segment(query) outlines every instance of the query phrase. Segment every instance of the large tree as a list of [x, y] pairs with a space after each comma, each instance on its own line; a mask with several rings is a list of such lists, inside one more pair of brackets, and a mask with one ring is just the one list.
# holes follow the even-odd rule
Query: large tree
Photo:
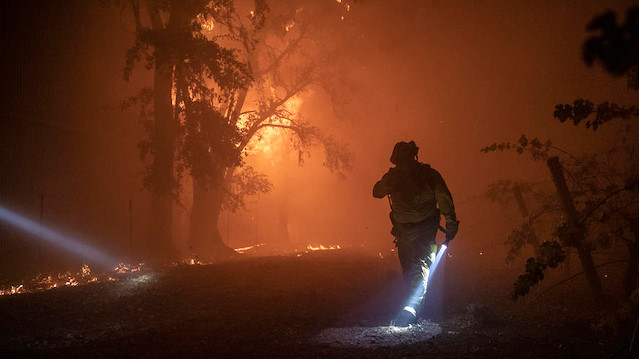
[[[154, 70], [154, 88], [143, 90], [137, 98], [147, 119], [149, 138], [141, 143], [142, 155], [150, 154], [152, 158], [144, 183], [153, 192], [150, 239], [147, 250], [154, 258], [171, 252], [171, 202], [179, 197], [181, 179], [185, 174], [193, 180], [193, 195], [190, 222], [189, 244], [191, 251], [201, 255], [226, 256], [235, 253], [222, 242], [218, 227], [218, 218], [224, 204], [232, 208], [242, 207], [244, 196], [269, 191], [270, 185], [266, 177], [245, 164], [244, 157], [249, 154], [248, 149], [262, 139], [265, 131], [273, 128], [288, 131], [301, 163], [310, 146], [321, 144], [325, 148], [326, 167], [339, 173], [349, 167], [347, 150], [336, 141], [302, 119], [290, 106], [290, 102], [298, 100], [302, 93], [312, 87], [331, 89], [330, 94], [335, 94], [328, 63], [331, 53], [310, 34], [308, 16], [301, 7], [269, 17], [269, 8], [264, 1], [247, 2], [191, 0], [187, 1], [149, 0], [143, 3], [132, 0], [126, 3], [132, 8], [136, 24], [136, 43], [127, 55], [126, 78], [130, 75], [134, 64], [144, 56], [147, 67]], [[145, 25], [142, 8], [147, 12], [150, 25]]]
[[[254, 80], [249, 87], [237, 88], [214, 105], [224, 131], [217, 131], [200, 143], [205, 147], [199, 150], [202, 156], [194, 156], [193, 149], [187, 146], [180, 156], [182, 166], [188, 170], [193, 180], [193, 198], [189, 238], [191, 249], [197, 253], [216, 256], [223, 256], [234, 252], [223, 243], [218, 227], [218, 218], [223, 206], [232, 209], [243, 206], [243, 196], [270, 190], [270, 186], [266, 178], [244, 163], [243, 158], [249, 154], [249, 147], [259, 145], [265, 131], [276, 129], [288, 132], [294, 148], [298, 151], [300, 163], [309, 147], [320, 144], [324, 147], [326, 159], [325, 165], [331, 170], [340, 174], [349, 167], [348, 153], [343, 146], [311, 124], [302, 120], [291, 104], [311, 88], [320, 89], [335, 94], [334, 86], [328, 86], [327, 81], [332, 77], [329, 62], [318, 58], [318, 54], [328, 55], [326, 46], [321, 46], [311, 34], [308, 16], [300, 6], [293, 11], [279, 9], [268, 17], [266, 4], [257, 2], [252, 10], [244, 9], [246, 15], [240, 15], [242, 10], [220, 14], [211, 18], [202, 18], [202, 26], [214, 29], [209, 36], [223, 38], [235, 45]], [[201, 135], [205, 124], [211, 121], [210, 117], [193, 117], [197, 120], [186, 128], [185, 144], [194, 143], [190, 140]], [[187, 123], [190, 111], [190, 104], [185, 103]]]
[[[132, 102], [138, 102], [141, 106], [149, 137], [140, 143], [142, 157], [151, 157], [144, 180], [144, 185], [151, 193], [150, 229], [145, 249], [145, 257], [163, 259], [175, 257], [176, 252], [172, 243], [172, 207], [179, 186], [175, 173], [175, 153], [182, 146], [179, 141], [182, 137], [186, 117], [207, 116], [214, 120], [219, 117], [207, 102], [224, 97], [233, 89], [247, 86], [251, 78], [245, 64], [238, 61], [235, 50], [222, 47], [215, 39], [207, 39], [197, 21], [199, 17], [233, 11], [233, 2], [225, 0], [151, 0], [143, 1], [132, 0], [122, 3], [131, 9], [135, 20], [136, 30], [135, 44], [127, 53], [124, 73], [125, 79], [129, 79], [136, 63], [142, 59], [146, 62], [146, 67], [153, 70], [153, 88], [144, 88]], [[205, 86], [206, 80], [214, 81], [218, 86], [219, 94]], [[185, 103], [191, 104], [188, 116], [185, 109]]]

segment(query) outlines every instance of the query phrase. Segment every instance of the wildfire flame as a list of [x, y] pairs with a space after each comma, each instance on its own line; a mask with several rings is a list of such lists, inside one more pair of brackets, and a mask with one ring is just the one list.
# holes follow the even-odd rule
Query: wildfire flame
[[312, 251], [316, 251], [333, 250], [340, 250], [342, 246], [338, 245], [331, 245], [327, 246], [321, 245], [317, 246], [307, 245], [307, 249]]
[[288, 23], [285, 27], [285, 31], [288, 32], [292, 29], [295, 24], [295, 22], [292, 22]]
[[124, 264], [125, 263], [119, 263], [114, 269], [115, 272], [119, 274], [130, 273], [137, 272], [141, 270], [141, 268], [144, 264], [145, 263], [141, 263], [137, 266], [133, 266]]
[[[254, 154], [261, 153], [264, 155], [269, 156], [273, 155], [278, 146], [282, 144], [284, 138], [282, 128], [270, 127], [266, 126], [259, 131], [258, 135], [253, 138], [247, 147], [247, 152]], [[284, 110], [294, 117], [298, 115], [303, 102], [303, 100], [300, 95], [295, 95], [288, 99], [284, 105]], [[246, 129], [249, 125], [249, 117], [247, 116], [242, 118], [238, 122], [238, 127], [241, 129]], [[282, 119], [282, 120], [273, 121], [279, 125], [290, 125], [288, 121]], [[271, 87], [271, 93], [275, 96], [276, 90], [275, 88]]]
[[[45, 291], [60, 287], [72, 287], [84, 285], [97, 282], [114, 282], [126, 277], [129, 274], [143, 271], [145, 264], [142, 262], [136, 265], [120, 263], [112, 269], [115, 275], [101, 274], [95, 274], [88, 264], [84, 264], [78, 273], [69, 272], [61, 273], [56, 276], [52, 275], [43, 276], [39, 275], [34, 279], [22, 284], [9, 286], [4, 288], [0, 287], [0, 296]], [[310, 244], [306, 246], [306, 253], [313, 251], [341, 250], [343, 248], [339, 245], [322, 245], [314, 246]], [[184, 261], [172, 263], [173, 266], [184, 265], [203, 265], [210, 264], [200, 260], [196, 256]], [[255, 245], [237, 248], [233, 249], [238, 253], [242, 254], [259, 247], [266, 245], [266, 243], [261, 243]], [[302, 254], [297, 254], [298, 258]]]
[[252, 249], [257, 248], [261, 246], [265, 245], [265, 243], [262, 243], [260, 244], [244, 247], [234, 249], [235, 252], [242, 254]]
[[36, 278], [19, 285], [11, 285], [5, 288], [0, 288], [0, 295], [7, 295], [29, 293], [49, 290], [60, 287], [73, 287], [103, 281], [117, 281], [125, 274], [137, 272], [141, 271], [145, 263], [139, 263], [137, 266], [120, 263], [113, 271], [120, 276], [111, 276], [104, 274], [94, 275], [92, 270], [88, 264], [84, 264], [78, 273], [73, 273], [70, 271], [56, 275], [49, 275], [45, 276], [41, 275], [36, 276]]
[[[207, 17], [202, 14], [198, 14], [195, 21], [198, 25], [199, 24], [204, 32], [211, 32], [215, 29], [215, 25], [212, 19], [207, 19]], [[255, 12], [251, 11], [251, 16], [253, 16]]]
[[76, 286], [80, 283], [74, 277], [70, 277], [65, 283], [66, 286]]
[[193, 254], [188, 260], [182, 260], [175, 262], [172, 263], [172, 266], [177, 266], [190, 265], [188, 266], [197, 265], [204, 265], [211, 264], [207, 262], [199, 259], [197, 255]]
[[85, 277], [91, 275], [91, 269], [88, 264], [84, 264], [81, 269], [82, 273], [82, 276]]

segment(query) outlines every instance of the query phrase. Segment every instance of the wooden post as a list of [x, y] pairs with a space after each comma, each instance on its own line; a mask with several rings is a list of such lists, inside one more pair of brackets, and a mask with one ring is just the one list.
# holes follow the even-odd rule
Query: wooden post
[[255, 236], [256, 234], [255, 241], [255, 245], [257, 246], [259, 243], [259, 211], [258, 213], [256, 208], [256, 224], [255, 231], [256, 229]]
[[129, 222], [130, 226], [129, 231], [130, 257], [133, 258], [133, 216], [132, 199], [130, 199], [129, 202]]
[[230, 238], [231, 240], [230, 233], [230, 211], [231, 210], [227, 211], [227, 236], [226, 245], [229, 246], [230, 246]]
[[557, 156], [548, 159], [547, 164], [550, 170], [561, 202], [568, 219], [568, 222], [573, 228], [578, 229], [576, 248], [588, 283], [591, 289], [596, 305], [602, 306], [604, 302], [603, 292], [600, 281], [597, 274], [591, 254], [591, 250], [586, 246], [583, 227], [579, 220], [578, 214], [576, 210], [568, 189], [568, 187], [564, 176], [562, 167]]
[[628, 254], [628, 261], [623, 279], [624, 289], [625, 294], [630, 297], [635, 288], [635, 285], [637, 281], [637, 269], [639, 262], [639, 218], [631, 219], [630, 230], [634, 235], [634, 240], [627, 240]]
[[[44, 195], [45, 194], [41, 193], [40, 200], [40, 216], [39, 218], [41, 226], [43, 224], [44, 210]], [[38, 256], [40, 264], [40, 266], [43, 266], [43, 254], [42, 241], [38, 241]]]
[[[518, 205], [521, 214], [524, 219], [528, 219], [529, 213], [525, 202], [519, 184], [514, 184], [512, 188], [513, 194]], [[533, 247], [534, 252], [536, 256], [540, 256], [540, 250], [538, 238], [533, 228], [531, 228], [530, 235], [527, 240]]]

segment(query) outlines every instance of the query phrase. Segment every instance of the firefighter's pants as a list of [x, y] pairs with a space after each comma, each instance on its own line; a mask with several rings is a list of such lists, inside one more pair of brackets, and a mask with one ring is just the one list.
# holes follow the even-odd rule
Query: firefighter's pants
[[437, 216], [418, 223], [403, 223], [393, 222], [393, 228], [391, 233], [396, 237], [399, 258], [402, 269], [404, 279], [408, 287], [409, 293], [408, 305], [418, 310], [421, 305], [426, 292], [429, 275], [429, 269], [433, 262], [436, 254], [437, 248], [435, 240], [439, 224], [439, 217]]

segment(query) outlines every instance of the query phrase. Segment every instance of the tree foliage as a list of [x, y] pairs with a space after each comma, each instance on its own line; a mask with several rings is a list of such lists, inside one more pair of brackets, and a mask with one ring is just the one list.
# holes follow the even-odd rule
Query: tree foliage
[[[195, 176], [202, 176], [221, 162], [227, 163], [233, 161], [232, 144], [236, 142], [239, 135], [236, 130], [225, 122], [218, 105], [228, 100], [232, 92], [239, 88], [246, 88], [252, 80], [248, 66], [239, 59], [238, 49], [222, 46], [221, 42], [206, 37], [200, 18], [227, 18], [234, 10], [234, 2], [229, 0], [191, 0], [187, 1], [151, 0], [143, 3], [133, 0], [120, 3], [131, 8], [136, 26], [135, 44], [127, 51], [124, 70], [124, 79], [129, 80], [137, 63], [142, 62], [146, 68], [171, 76], [172, 97], [160, 98], [150, 89], [143, 89], [137, 97], [128, 100], [125, 105], [139, 105], [143, 124], [149, 137], [139, 142], [141, 156], [154, 155], [161, 150], [162, 139], [157, 137], [172, 133], [177, 142], [177, 177], [168, 179], [175, 194], [179, 189], [179, 175], [187, 169]], [[172, 101], [173, 122], [168, 128], [157, 130], [160, 125], [154, 118], [151, 108], [154, 101]], [[143, 183], [151, 190], [167, 181], [162, 172], [155, 169], [155, 160], [147, 168]], [[255, 8], [264, 9], [259, 4]], [[256, 23], [259, 16], [254, 16]]]
[[621, 76], [626, 75], [628, 79], [628, 87], [635, 89], [639, 89], [639, 79], [637, 71], [639, 67], [639, 7], [632, 7], [627, 11], [625, 23], [618, 24], [617, 19], [617, 14], [612, 11], [607, 12], [594, 18], [587, 26], [586, 29], [597, 34], [593, 35], [586, 40], [583, 45], [583, 58], [586, 64], [590, 66], [599, 61], [606, 71], [616, 76]]
[[[176, 178], [172, 181], [175, 190], [179, 191], [180, 179], [184, 174], [206, 180], [210, 186], [223, 186], [229, 195], [227, 208], [239, 208], [241, 194], [256, 194], [268, 191], [272, 187], [266, 182], [266, 177], [249, 168], [240, 175], [235, 175], [235, 169], [243, 166], [251, 144], [259, 143], [265, 130], [271, 127], [291, 131], [292, 146], [299, 154], [299, 163], [303, 163], [311, 148], [320, 146], [324, 148], [327, 168], [341, 176], [350, 168], [350, 155], [346, 146], [304, 120], [287, 108], [287, 104], [312, 86], [324, 83], [320, 78], [328, 78], [325, 67], [312, 57], [317, 46], [299, 12], [270, 15], [270, 8], [264, 0], [255, 1], [250, 12], [241, 16], [233, 0], [192, 0], [178, 6], [175, 1], [157, 0], [149, 2], [150, 6], [165, 19], [173, 7], [179, 6], [183, 16], [189, 19], [187, 27], [171, 28], [168, 23], [159, 30], [143, 21], [140, 2], [132, 1], [126, 3], [132, 8], [136, 24], [136, 38], [133, 47], [127, 52], [124, 77], [129, 79], [136, 64], [142, 62], [147, 69], [157, 68], [159, 64], [171, 64], [173, 68], [173, 107], [178, 131], [176, 161]], [[142, 158], [154, 153], [155, 138], [154, 125], [151, 114], [152, 92], [145, 88], [138, 96], [127, 101], [126, 105], [138, 105], [149, 137], [139, 143]], [[144, 180], [145, 187], [152, 188], [158, 181], [150, 165]], [[283, 31], [283, 24], [297, 24], [293, 31]]]
[[518, 141], [516, 143], [508, 142], [494, 143], [481, 149], [482, 152], [486, 153], [498, 151], [505, 151], [512, 150], [520, 154], [528, 153], [536, 160], [544, 160], [548, 158], [549, 151], [553, 148], [550, 140], [543, 142], [540, 139], [536, 138], [529, 140], [527, 136], [522, 134]]
[[602, 125], [612, 120], [621, 119], [627, 120], [632, 119], [636, 119], [639, 114], [639, 109], [635, 106], [626, 107], [618, 105], [615, 103], [603, 102], [595, 106], [590, 100], [578, 99], [571, 104], [558, 104], [555, 106], [554, 117], [563, 123], [569, 120], [576, 126], [583, 122], [587, 128], [591, 128], [594, 132]]
[[[514, 228], [505, 242], [509, 249], [507, 261], [511, 261], [526, 244], [533, 227], [544, 225], [555, 228], [552, 234], [553, 238], [542, 244], [542, 255], [528, 259], [524, 273], [517, 279], [513, 294], [514, 298], [527, 294], [530, 288], [542, 281], [544, 271], [550, 268], [554, 268], [565, 259], [563, 252], [570, 248], [579, 248], [584, 245], [588, 251], [608, 248], [613, 245], [627, 244], [630, 252], [639, 242], [639, 235], [634, 224], [639, 220], [639, 170], [635, 165], [637, 161], [637, 144], [634, 126], [623, 126], [608, 150], [598, 153], [590, 153], [577, 156], [569, 154], [553, 146], [547, 140], [547, 147], [538, 140], [528, 141], [526, 136], [522, 136], [516, 144], [505, 142], [485, 147], [482, 151], [486, 153], [497, 151], [512, 151], [519, 154], [528, 153], [533, 160], [545, 159], [551, 154], [558, 153], [564, 156], [563, 167], [566, 173], [570, 189], [570, 193], [579, 214], [579, 222], [577, 226], [571, 225], [564, 219], [563, 210], [552, 188], [540, 186], [521, 185], [527, 193], [536, 193], [535, 206], [528, 217], [519, 225]], [[504, 202], [509, 201], [514, 183], [509, 181], [500, 181], [489, 188], [486, 195], [491, 199]], [[636, 263], [634, 267], [628, 266], [627, 276], [632, 276], [631, 272], [636, 270]]]
[[[541, 245], [541, 252], [535, 257], [528, 258], [524, 272], [514, 284], [513, 299], [525, 296], [531, 288], [541, 282], [547, 269], [557, 267], [566, 257], [566, 249], [577, 248], [583, 265], [595, 270], [589, 252], [616, 245], [626, 245], [628, 262], [623, 281], [624, 291], [629, 297], [637, 286], [637, 268], [639, 261], [639, 177], [637, 150], [637, 135], [636, 120], [639, 115], [636, 105], [628, 107], [608, 102], [597, 104], [585, 99], [579, 99], [570, 104], [559, 104], [555, 106], [554, 117], [562, 123], [570, 121], [576, 126], [582, 124], [587, 128], [597, 130], [604, 124], [620, 119], [628, 122], [617, 127], [618, 133], [603, 152], [572, 155], [552, 145], [550, 141], [530, 140], [523, 134], [516, 143], [508, 142], [495, 143], [480, 149], [485, 153], [500, 151], [514, 151], [520, 154], [529, 153], [533, 160], [546, 160], [551, 152], [557, 152], [563, 157], [562, 166], [566, 175], [571, 199], [577, 211], [578, 220], [566, 221], [561, 214], [557, 199], [550, 198], [534, 210], [533, 214], [511, 233], [506, 243], [510, 248], [508, 259], [519, 252], [534, 224], [533, 218], [538, 217], [543, 213], [555, 213], [552, 238]], [[593, 19], [586, 28], [593, 34], [583, 43], [583, 60], [590, 66], [599, 61], [606, 71], [616, 76], [627, 75], [629, 88], [639, 90], [639, 7], [629, 9], [625, 22], [618, 25], [616, 13], [608, 12]], [[488, 196], [494, 199], [502, 200], [510, 190], [509, 182], [501, 181], [489, 189]]]
[[512, 293], [514, 300], [524, 296], [529, 292], [530, 288], [540, 283], [544, 277], [544, 271], [548, 268], [556, 268], [559, 264], [565, 260], [564, 244], [563, 244], [555, 240], [543, 242], [540, 247], [541, 249], [541, 255], [537, 257], [532, 257], [527, 259], [524, 273], [519, 276], [514, 284], [514, 289]]
[[248, 196], [254, 196], [268, 192], [273, 188], [271, 183], [266, 175], [257, 171], [252, 166], [244, 165], [240, 171], [235, 173], [233, 178], [226, 190], [226, 195], [222, 206], [227, 210], [234, 211], [245, 208], [245, 198]]
[[508, 180], [500, 180], [490, 185], [485, 195], [489, 199], [504, 206], [510, 206], [515, 199], [515, 191], [519, 191], [521, 197], [529, 200], [527, 207], [532, 207], [532, 211], [529, 211], [522, 221], [513, 228], [504, 242], [504, 244], [509, 249], [505, 259], [506, 263], [512, 263], [520, 254], [523, 248], [527, 246], [539, 246], [536, 236], [535, 227], [540, 227], [544, 221], [552, 218], [552, 214], [556, 212], [559, 208], [555, 198], [550, 191], [546, 183], [520, 182], [515, 182]]

